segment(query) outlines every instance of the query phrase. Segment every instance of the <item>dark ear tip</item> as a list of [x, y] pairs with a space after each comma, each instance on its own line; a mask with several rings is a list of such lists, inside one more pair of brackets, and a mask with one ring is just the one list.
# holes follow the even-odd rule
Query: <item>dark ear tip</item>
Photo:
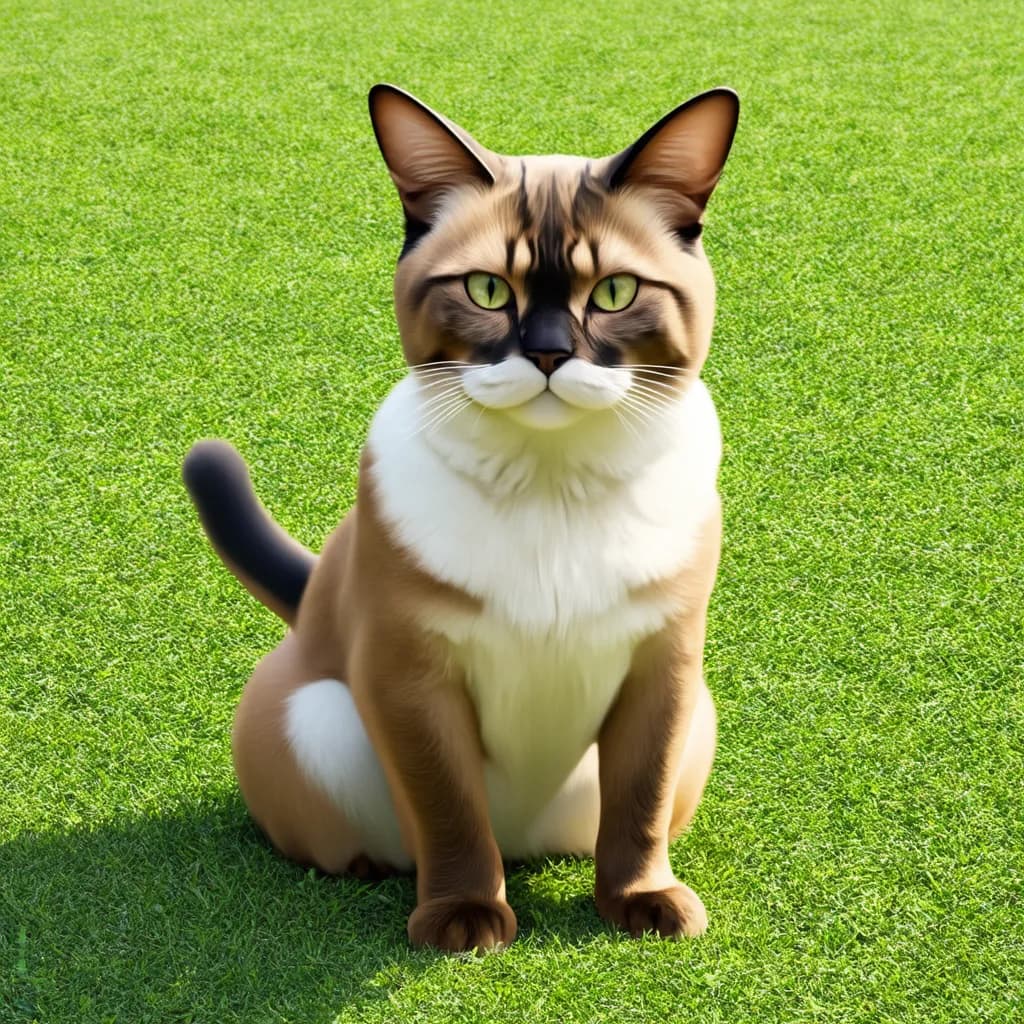
[[375, 120], [377, 112], [377, 106], [380, 101], [388, 97], [399, 100], [400, 102], [417, 109], [435, 120], [441, 120], [438, 115], [421, 101], [407, 91], [389, 83], [378, 83], [371, 88], [368, 97], [369, 108], [371, 120]]
[[377, 101], [385, 95], [389, 94], [393, 95], [396, 94], [403, 95], [402, 91], [396, 87], [387, 83], [377, 83], [369, 89], [368, 100], [369, 108], [372, 115]]
[[738, 92], [729, 86], [719, 86], [705, 92], [702, 97], [719, 96], [731, 100], [737, 114], [737, 116], [741, 105]]

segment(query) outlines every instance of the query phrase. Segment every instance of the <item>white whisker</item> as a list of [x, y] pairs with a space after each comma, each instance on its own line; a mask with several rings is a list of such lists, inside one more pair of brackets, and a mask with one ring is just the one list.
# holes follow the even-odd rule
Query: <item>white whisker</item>
[[421, 392], [431, 397], [443, 391], [450, 389], [459, 389], [463, 388], [463, 381], [461, 377], [454, 378], [446, 378], [424, 381], [418, 381]]
[[683, 367], [676, 367], [664, 364], [623, 364], [617, 369], [639, 370], [651, 372], [658, 372], [671, 375], [677, 375], [684, 374], [688, 371]]
[[424, 382], [448, 379], [455, 379], [462, 375], [456, 368], [445, 368], [432, 371], [412, 371], [411, 376], [418, 381]]
[[669, 386], [675, 386], [685, 381], [685, 377], [680, 375], [656, 374], [652, 371], [641, 371], [633, 374], [633, 380], [640, 381], [654, 385]]
[[480, 404], [478, 413], [476, 418], [473, 423], [472, 433], [475, 433], [479, 424], [481, 418], [483, 414], [486, 410], [486, 406]]
[[649, 410], [655, 413], [660, 413], [669, 407], [670, 403], [664, 396], [651, 396], [641, 392], [630, 392], [623, 396], [622, 401], [628, 404], [634, 404]]
[[642, 440], [643, 438], [643, 432], [650, 424], [651, 420], [649, 416], [636, 408], [635, 407], [625, 406], [623, 410], [628, 419], [632, 424], [637, 437]]
[[679, 398], [679, 394], [674, 391], [655, 390], [642, 387], [633, 387], [626, 393], [642, 397], [665, 406], [670, 405]]
[[354, 384], [350, 387], [361, 387], [372, 384], [386, 378], [393, 380], [402, 373], [407, 373], [409, 368], [403, 364], [401, 367], [394, 367], [375, 372], [367, 373], [360, 367]]
[[643, 392], [653, 396], [657, 395], [670, 400], [682, 397], [682, 391], [677, 386], [661, 383], [653, 383], [634, 380], [628, 390], [631, 391]]
[[428, 422], [423, 424], [413, 436], [429, 430], [435, 430], [445, 423], [452, 419], [462, 411], [473, 404], [471, 399], [466, 398], [454, 400]]
[[637, 419], [642, 421], [646, 426], [652, 423], [659, 417], [663, 410], [663, 408], [648, 402], [644, 402], [633, 397], [627, 397], [619, 404], [623, 407], [629, 410]]
[[616, 406], [611, 407], [617, 418], [622, 424], [633, 436], [638, 441], [642, 440], [640, 433], [628, 418], [627, 411]]
[[442, 392], [431, 395], [423, 403], [420, 408], [420, 416], [429, 415], [442, 406], [445, 405], [454, 398], [463, 396], [465, 394], [460, 384], [452, 386]]
[[489, 366], [472, 366], [468, 364], [458, 366], [431, 368], [424, 371], [417, 368], [411, 368], [412, 375], [418, 380], [432, 380], [459, 377], [478, 372], [489, 368]]
[[654, 382], [664, 382], [673, 383], [680, 382], [686, 379], [686, 374], [670, 373], [662, 373], [652, 370], [636, 370], [633, 374], [634, 378]]
[[457, 366], [413, 366], [409, 368], [410, 372], [417, 376], [429, 375], [446, 372], [454, 372], [461, 368]]
[[424, 420], [421, 413], [421, 424], [418, 430], [411, 436], [415, 436], [428, 430], [435, 429], [462, 409], [472, 404], [472, 400], [467, 396], [461, 395], [450, 399], [439, 407], [430, 408], [430, 419]]

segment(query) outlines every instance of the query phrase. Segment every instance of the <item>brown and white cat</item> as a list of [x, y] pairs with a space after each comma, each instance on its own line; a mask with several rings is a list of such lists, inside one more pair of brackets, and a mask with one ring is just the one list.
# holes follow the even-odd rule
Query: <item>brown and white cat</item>
[[738, 116], [738, 98], [727, 88], [706, 92], [672, 111], [623, 153], [600, 160], [558, 156], [500, 157], [396, 87], [376, 86], [369, 95], [372, 126], [404, 207], [407, 235], [396, 271], [395, 306], [409, 374], [392, 390], [373, 419], [361, 464], [357, 502], [316, 558], [282, 533], [254, 498], [241, 457], [223, 442], [201, 442], [187, 457], [184, 476], [212, 541], [238, 579], [292, 627], [279, 647], [260, 663], [242, 694], [233, 732], [233, 756], [242, 793], [253, 816], [284, 855], [333, 873], [416, 868], [418, 901], [407, 926], [412, 942], [454, 951], [507, 945], [516, 933], [516, 917], [506, 901], [502, 859], [563, 852], [595, 855], [598, 911], [633, 934], [696, 935], [707, 927], [703, 904], [671, 871], [667, 844], [691, 819], [711, 768], [717, 723], [701, 670], [706, 610], [719, 556], [720, 510], [716, 484], [721, 442], [713, 404], [698, 375], [708, 350], [714, 310], [714, 280], [700, 241], [702, 214], [729, 152]]

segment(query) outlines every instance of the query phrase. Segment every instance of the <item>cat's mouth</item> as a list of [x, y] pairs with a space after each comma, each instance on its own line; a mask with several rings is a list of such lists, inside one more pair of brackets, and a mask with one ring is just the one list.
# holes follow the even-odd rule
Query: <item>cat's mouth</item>
[[592, 412], [611, 408], [623, 398], [630, 385], [629, 374], [593, 364], [578, 358], [571, 358], [549, 375], [523, 356], [511, 356], [499, 363], [484, 367], [474, 367], [462, 373], [462, 387], [468, 397], [486, 408], [502, 411], [515, 422], [540, 430], [560, 429], [573, 424]]
[[520, 405], [507, 408], [503, 411], [509, 418], [523, 426], [546, 431], [562, 429], [572, 425], [585, 417], [589, 410], [570, 404], [558, 396], [550, 387], [546, 387], [539, 395]]

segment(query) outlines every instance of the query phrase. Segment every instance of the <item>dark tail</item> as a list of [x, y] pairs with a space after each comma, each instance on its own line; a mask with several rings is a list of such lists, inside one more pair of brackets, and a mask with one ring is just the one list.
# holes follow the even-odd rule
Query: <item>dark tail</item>
[[245, 462], [235, 448], [225, 441], [207, 440], [196, 443], [186, 457], [183, 468], [184, 482], [197, 508], [205, 532], [224, 563], [253, 595], [291, 625], [317, 558], [276, 524], [254, 494]]

